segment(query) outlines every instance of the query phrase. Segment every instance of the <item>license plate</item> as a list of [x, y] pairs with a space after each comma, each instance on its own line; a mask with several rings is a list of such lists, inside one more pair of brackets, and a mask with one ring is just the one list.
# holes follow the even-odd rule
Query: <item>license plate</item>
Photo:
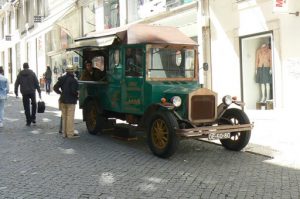
[[208, 135], [208, 139], [211, 140], [222, 139], [226, 139], [230, 138], [230, 133], [211, 133]]

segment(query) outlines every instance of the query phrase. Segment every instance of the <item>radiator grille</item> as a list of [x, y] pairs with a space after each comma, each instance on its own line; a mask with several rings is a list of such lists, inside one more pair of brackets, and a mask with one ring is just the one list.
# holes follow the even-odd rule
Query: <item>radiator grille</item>
[[191, 110], [190, 108], [191, 113], [190, 115], [192, 121], [199, 120], [207, 120], [214, 119], [216, 111], [215, 108], [215, 96], [213, 95], [196, 95], [191, 97]]

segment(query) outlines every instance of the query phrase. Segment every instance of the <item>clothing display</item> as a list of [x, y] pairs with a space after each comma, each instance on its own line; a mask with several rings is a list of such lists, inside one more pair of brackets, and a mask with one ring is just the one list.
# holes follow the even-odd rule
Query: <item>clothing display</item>
[[256, 71], [255, 81], [260, 84], [261, 96], [260, 102], [265, 102], [266, 100], [270, 100], [270, 84], [272, 84], [272, 54], [271, 50], [268, 46], [267, 44], [264, 44], [257, 50], [256, 55], [256, 60], [255, 65], [256, 63], [256, 68], [255, 73]]
[[264, 84], [268, 83], [272, 83], [272, 80], [271, 67], [266, 67], [262, 66], [264, 67], [259, 67], [257, 68], [256, 77], [256, 83]]

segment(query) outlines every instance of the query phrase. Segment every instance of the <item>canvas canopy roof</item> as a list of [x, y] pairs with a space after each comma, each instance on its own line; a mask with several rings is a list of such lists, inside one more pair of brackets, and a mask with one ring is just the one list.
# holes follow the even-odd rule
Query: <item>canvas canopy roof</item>
[[87, 35], [87, 36], [75, 39], [75, 45], [68, 50], [70, 50], [78, 48], [93, 47], [97, 48], [111, 45], [115, 42], [122, 44], [166, 44], [187, 45], [197, 46], [197, 43], [187, 36], [182, 33], [181, 31], [174, 27], [164, 26], [157, 26], [142, 24], [133, 24], [135, 25], [130, 25], [122, 27], [105, 30], [101, 32], [94, 32]]

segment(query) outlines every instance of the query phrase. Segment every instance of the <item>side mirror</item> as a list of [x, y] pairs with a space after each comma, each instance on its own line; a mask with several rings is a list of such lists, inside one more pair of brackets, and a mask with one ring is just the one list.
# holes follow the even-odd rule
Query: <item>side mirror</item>
[[208, 63], [204, 62], [206, 63], [203, 63], [203, 67], [202, 67], [204, 71], [208, 71], [209, 67]]

